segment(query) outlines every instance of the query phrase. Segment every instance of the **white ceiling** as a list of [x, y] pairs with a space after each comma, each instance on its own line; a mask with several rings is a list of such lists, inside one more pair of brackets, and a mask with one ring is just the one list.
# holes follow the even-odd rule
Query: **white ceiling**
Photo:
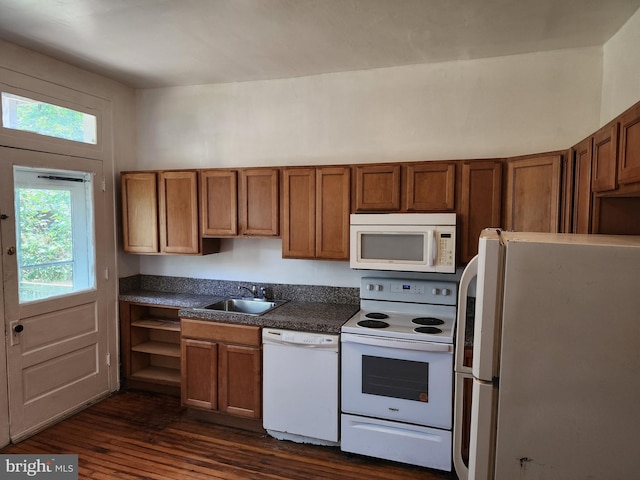
[[137, 88], [286, 78], [324, 73], [497, 56], [547, 50], [603, 45], [640, 6], [640, 0], [0, 0], [0, 38], [24, 46], [121, 81]]

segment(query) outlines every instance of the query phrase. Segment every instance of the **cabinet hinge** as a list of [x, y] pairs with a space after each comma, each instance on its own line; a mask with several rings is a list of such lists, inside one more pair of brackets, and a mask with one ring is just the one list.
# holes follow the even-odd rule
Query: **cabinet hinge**
[[106, 190], [106, 181], [104, 180], [103, 179], [101, 183], [102, 191], [105, 192]]
[[112, 354], [108, 353], [106, 355], [106, 363], [107, 367], [110, 367], [111, 365], [111, 355]]
[[105, 280], [109, 280], [109, 269], [107, 268], [105, 268], [104, 273], [104, 278]]

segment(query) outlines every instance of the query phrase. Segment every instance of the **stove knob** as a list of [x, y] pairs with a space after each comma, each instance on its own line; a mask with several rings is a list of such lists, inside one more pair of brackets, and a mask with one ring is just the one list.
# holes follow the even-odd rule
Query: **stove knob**
[[451, 294], [451, 290], [447, 288], [443, 288], [445, 289], [442, 289], [442, 295], [447, 296]]
[[432, 295], [438, 295], [440, 294], [440, 290], [437, 288], [433, 288], [432, 291]]
[[377, 291], [381, 291], [383, 290], [383, 286], [379, 284], [378, 285], [377, 284], [375, 288], [376, 290]]
[[373, 291], [374, 287], [374, 285], [372, 284], [368, 284], [367, 283], [366, 288], [369, 291]]

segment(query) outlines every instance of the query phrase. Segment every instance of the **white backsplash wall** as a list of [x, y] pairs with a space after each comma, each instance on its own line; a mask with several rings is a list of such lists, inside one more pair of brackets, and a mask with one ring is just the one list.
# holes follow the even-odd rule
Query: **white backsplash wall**
[[[272, 283], [333, 286], [340, 287], [359, 287], [361, 273], [350, 270], [348, 262], [281, 259], [281, 239], [267, 239], [242, 238], [238, 239], [223, 239], [220, 253], [203, 256], [140, 256], [140, 274], [155, 275], [264, 283]], [[126, 257], [137, 257], [132, 254]]]
[[[137, 162], [128, 169], [198, 168], [367, 163], [372, 162], [504, 157], [568, 148], [599, 127], [602, 80], [602, 48], [586, 48], [475, 60], [339, 73], [281, 80], [138, 90], [137, 95]], [[240, 239], [224, 241], [222, 253], [203, 257], [140, 256], [140, 274], [182, 276], [211, 279], [358, 287], [361, 274], [350, 270], [347, 262], [282, 260], [280, 240]]]

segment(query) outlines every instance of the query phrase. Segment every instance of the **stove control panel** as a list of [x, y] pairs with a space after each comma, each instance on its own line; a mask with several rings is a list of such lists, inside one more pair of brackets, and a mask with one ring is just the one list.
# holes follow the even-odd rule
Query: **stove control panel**
[[391, 278], [363, 277], [361, 281], [360, 295], [362, 299], [382, 300], [391, 301], [419, 303], [427, 303], [447, 305], [455, 305], [457, 300], [457, 284], [453, 282], [430, 280], [404, 279]]

